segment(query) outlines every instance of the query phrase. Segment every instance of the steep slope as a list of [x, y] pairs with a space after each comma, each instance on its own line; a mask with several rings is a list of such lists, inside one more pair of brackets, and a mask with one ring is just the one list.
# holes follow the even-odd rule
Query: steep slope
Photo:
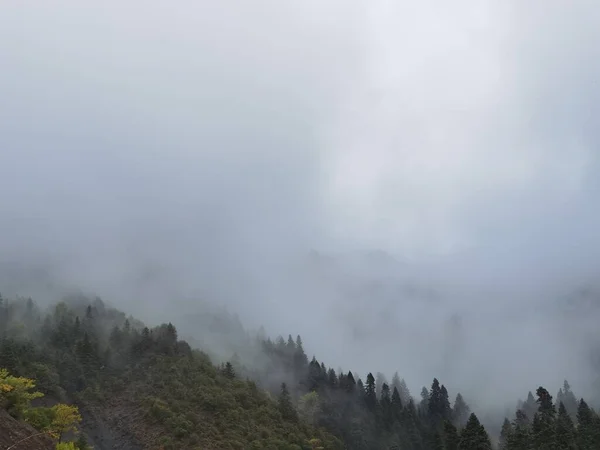
[[296, 450], [310, 448], [320, 441], [329, 449], [340, 449], [343, 445], [333, 436], [290, 413], [290, 403], [278, 401], [252, 382], [238, 377], [231, 366], [216, 367], [205, 353], [191, 349], [187, 343], [178, 339], [176, 328], [169, 323], [150, 329], [115, 310], [107, 308], [97, 299], [85, 305], [80, 299], [71, 299], [70, 304], [60, 303], [49, 313], [43, 313], [29, 300], [5, 302], [0, 313], [0, 363], [15, 374], [35, 379], [39, 390], [55, 398], [68, 398], [80, 407], [84, 419], [83, 428], [96, 450], [121, 449], [204, 449], [253, 449]]
[[[7, 449], [14, 445], [11, 450], [53, 450], [55, 447], [51, 439], [45, 435], [35, 435], [39, 433], [33, 428], [27, 424], [17, 421], [5, 411], [0, 408], [0, 449]], [[26, 439], [30, 436], [34, 436], [28, 439]]]

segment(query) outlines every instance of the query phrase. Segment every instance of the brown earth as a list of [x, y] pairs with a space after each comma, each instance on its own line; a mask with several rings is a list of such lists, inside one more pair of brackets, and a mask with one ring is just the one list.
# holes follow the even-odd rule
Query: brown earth
[[[42, 435], [33, 436], [40, 433], [27, 424], [16, 420], [5, 411], [0, 408], [0, 450], [7, 450], [9, 447], [12, 450], [54, 450], [55, 446], [54, 442], [48, 436]], [[34, 437], [27, 439], [30, 435]]]

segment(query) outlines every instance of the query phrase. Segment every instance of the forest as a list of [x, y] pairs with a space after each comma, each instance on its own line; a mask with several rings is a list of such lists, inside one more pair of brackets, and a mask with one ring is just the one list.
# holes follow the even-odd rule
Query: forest
[[600, 446], [600, 416], [585, 400], [576, 397], [567, 380], [554, 397], [546, 387], [538, 386], [516, 405], [513, 417], [504, 418], [499, 436], [488, 432], [460, 393], [451, 399], [446, 386], [436, 377], [414, 397], [398, 372], [389, 381], [381, 374], [368, 373], [364, 380], [350, 372], [336, 370], [313, 357], [309, 358], [300, 336], [274, 339], [257, 334], [251, 345], [259, 354], [260, 367], [248, 367], [236, 353], [223, 362], [180, 339], [175, 325], [167, 323], [151, 327], [93, 297], [72, 296], [48, 308], [41, 308], [30, 298], [0, 298], [0, 406], [18, 420], [47, 435], [59, 449], [261, 449], [280, 450], [339, 449], [452, 450], [597, 450]]

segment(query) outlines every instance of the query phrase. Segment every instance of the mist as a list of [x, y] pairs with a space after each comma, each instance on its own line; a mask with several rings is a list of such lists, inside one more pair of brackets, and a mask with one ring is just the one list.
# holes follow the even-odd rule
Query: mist
[[192, 315], [203, 301], [235, 312], [250, 330], [264, 325], [269, 335], [301, 334], [307, 350], [334, 367], [391, 374], [397, 369], [415, 394], [435, 376], [482, 408], [515, 401], [542, 383], [554, 393], [566, 377], [579, 395], [592, 392], [598, 377], [589, 360], [598, 340], [597, 276], [600, 247], [596, 199], [600, 193], [597, 120], [600, 102], [599, 10], [592, 1], [442, 3], [306, 1], [299, 4], [262, 0], [249, 3], [181, 1], [168, 7], [160, 2], [106, 2], [95, 7], [67, 1], [6, 3], [0, 11], [0, 249], [5, 288], [42, 300], [68, 288], [96, 293], [143, 320], [160, 322]]

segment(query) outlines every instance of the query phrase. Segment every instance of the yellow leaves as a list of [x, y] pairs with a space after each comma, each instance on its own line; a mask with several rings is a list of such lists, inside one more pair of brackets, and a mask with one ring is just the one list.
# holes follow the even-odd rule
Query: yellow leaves
[[39, 392], [29, 392], [36, 387], [34, 380], [28, 378], [11, 376], [7, 369], [0, 368], [0, 406], [9, 409], [13, 409], [18, 416], [28, 407], [30, 402], [35, 399], [44, 396]]
[[71, 431], [77, 431], [76, 425], [81, 422], [82, 418], [77, 407], [75, 406], [63, 404], [57, 404], [51, 408], [53, 418], [48, 430], [49, 434], [58, 439], [63, 435], [61, 434]]
[[56, 445], [56, 450], [77, 450], [77, 448], [73, 442], [66, 442], [64, 443], [60, 443]]

